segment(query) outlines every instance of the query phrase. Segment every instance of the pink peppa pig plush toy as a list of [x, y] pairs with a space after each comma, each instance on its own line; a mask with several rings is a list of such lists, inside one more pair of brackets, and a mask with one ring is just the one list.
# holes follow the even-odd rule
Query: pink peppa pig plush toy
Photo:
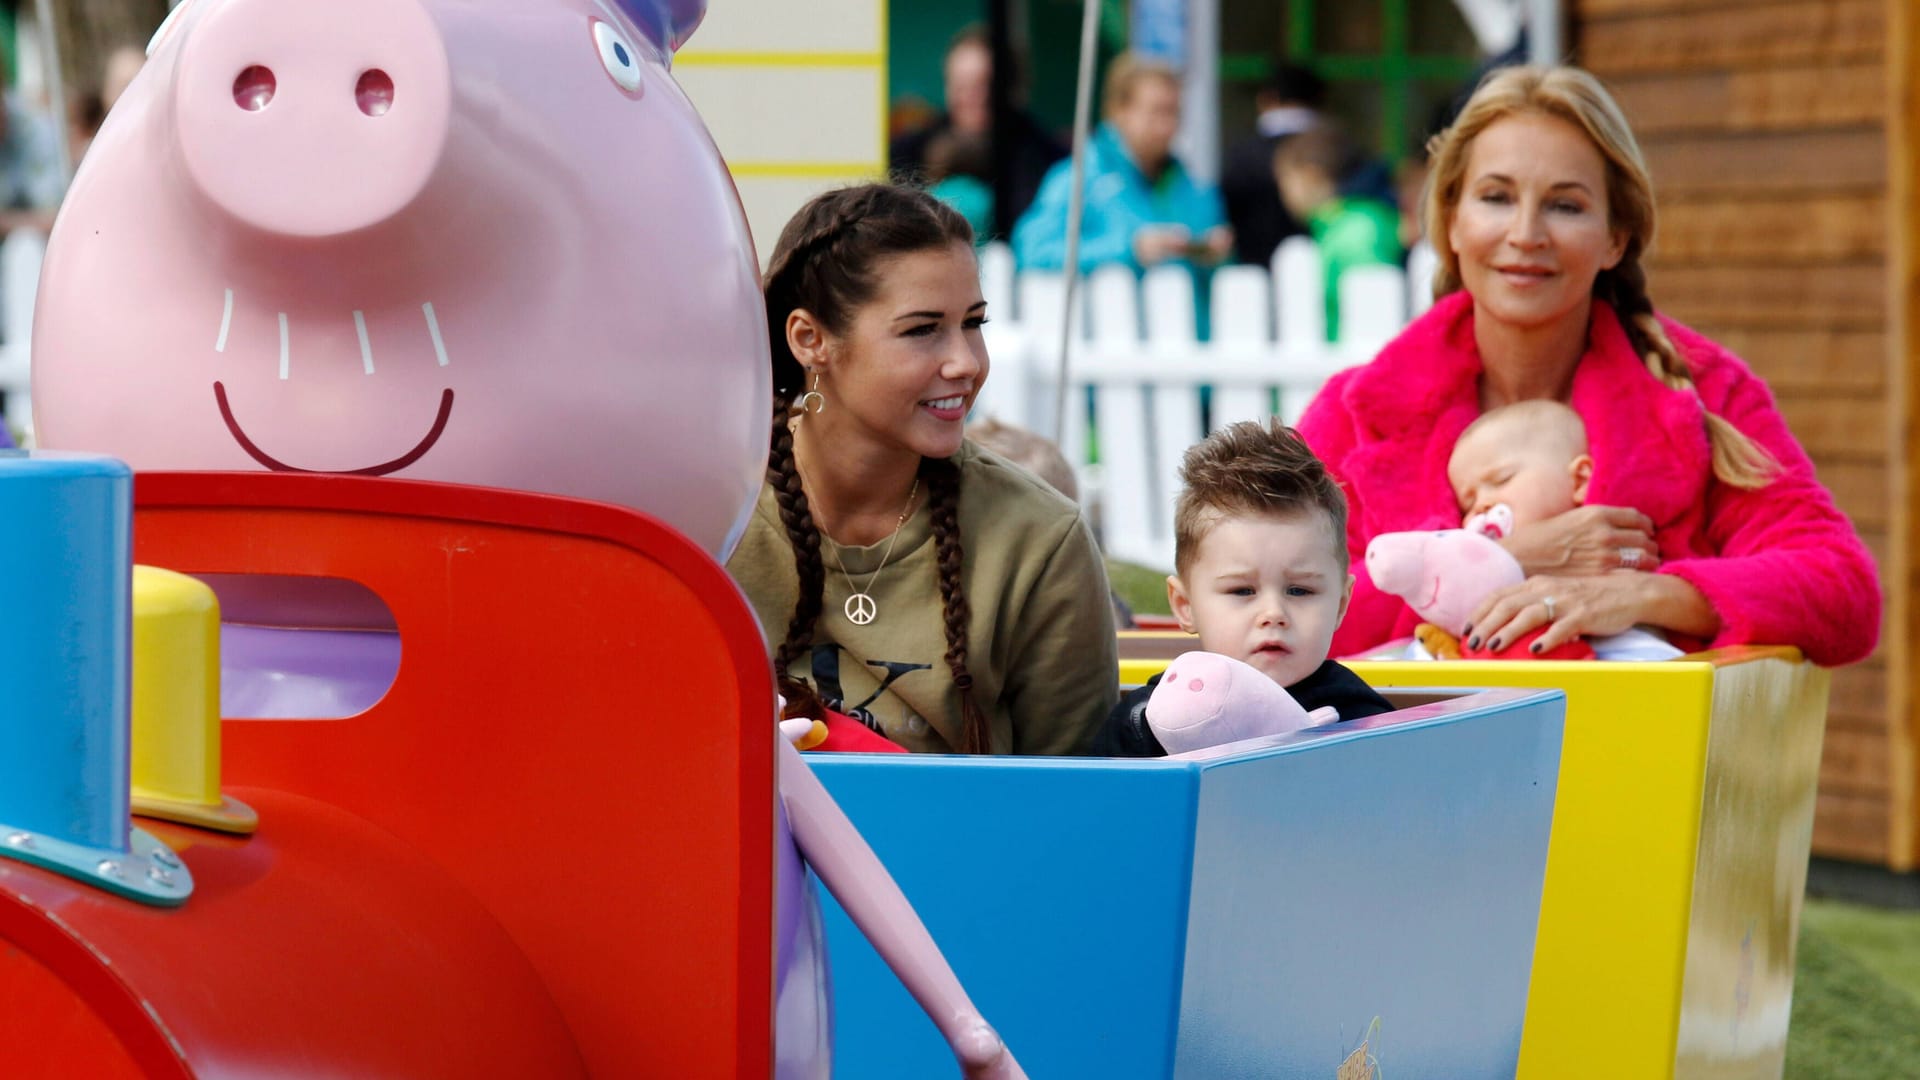
[[1272, 678], [1243, 662], [1217, 653], [1197, 651], [1183, 654], [1171, 664], [1148, 700], [1147, 722], [1167, 753], [1175, 754], [1268, 735], [1281, 734], [1341, 719], [1335, 709], [1326, 706], [1309, 712]]
[[[1498, 589], [1524, 581], [1525, 575], [1517, 561], [1483, 527], [1379, 534], [1369, 543], [1365, 559], [1370, 578], [1380, 589], [1406, 600], [1416, 613], [1454, 639], [1461, 638], [1473, 612], [1488, 595]], [[1537, 657], [1528, 646], [1544, 632], [1544, 626], [1512, 642], [1498, 652], [1458, 645], [1460, 657], [1482, 659], [1591, 659], [1595, 655], [1590, 645], [1578, 639]]]

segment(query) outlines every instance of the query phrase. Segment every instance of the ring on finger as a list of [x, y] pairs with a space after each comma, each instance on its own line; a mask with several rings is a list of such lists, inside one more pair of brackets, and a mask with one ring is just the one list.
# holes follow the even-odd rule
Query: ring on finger
[[1543, 603], [1546, 610], [1549, 622], [1555, 621], [1557, 617], [1555, 610], [1555, 599], [1551, 596], [1543, 597]]
[[1640, 566], [1643, 556], [1642, 549], [1635, 547], [1621, 547], [1618, 553], [1620, 565], [1623, 569], [1636, 569]]

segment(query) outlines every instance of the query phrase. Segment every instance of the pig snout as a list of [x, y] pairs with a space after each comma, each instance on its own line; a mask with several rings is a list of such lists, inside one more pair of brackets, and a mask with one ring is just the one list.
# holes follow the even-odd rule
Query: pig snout
[[420, 0], [200, 0], [205, 10], [181, 46], [170, 102], [189, 181], [220, 209], [254, 227], [280, 234], [319, 238], [351, 232], [389, 219], [410, 204], [434, 174], [448, 137], [452, 90], [447, 54], [440, 32]]
[[1406, 597], [1421, 585], [1430, 538], [1424, 533], [1395, 533], [1378, 535], [1369, 543], [1365, 558], [1368, 573], [1375, 586], [1390, 594]]

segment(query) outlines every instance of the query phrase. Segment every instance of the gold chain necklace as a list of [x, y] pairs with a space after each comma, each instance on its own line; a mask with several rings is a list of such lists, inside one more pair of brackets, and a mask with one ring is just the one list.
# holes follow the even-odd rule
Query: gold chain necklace
[[[873, 623], [878, 617], [877, 605], [869, 592], [889, 561], [899, 533], [913, 510], [920, 477], [916, 475], [903, 508], [890, 535], [880, 563], [868, 578], [865, 587], [858, 587], [845, 567], [844, 558], [839, 557], [842, 546], [821, 528], [821, 535], [834, 545], [842, 574], [851, 593], [843, 606], [843, 612], [848, 620], [856, 625], [864, 626]], [[794, 459], [795, 467], [800, 474], [804, 487], [812, 487], [796, 455]]]

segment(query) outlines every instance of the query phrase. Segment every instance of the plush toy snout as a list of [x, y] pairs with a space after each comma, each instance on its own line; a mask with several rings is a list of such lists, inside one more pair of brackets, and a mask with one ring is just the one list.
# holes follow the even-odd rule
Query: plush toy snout
[[1267, 735], [1280, 734], [1339, 719], [1332, 708], [1306, 712], [1287, 691], [1263, 673], [1241, 661], [1216, 653], [1188, 652], [1173, 661], [1148, 700], [1147, 722], [1169, 755]]
[[1515, 559], [1493, 539], [1463, 529], [1380, 534], [1369, 545], [1366, 559], [1368, 572], [1377, 587], [1406, 601], [1423, 619], [1457, 636], [1462, 634], [1471, 614], [1489, 593], [1524, 580], [1524, 573]]

